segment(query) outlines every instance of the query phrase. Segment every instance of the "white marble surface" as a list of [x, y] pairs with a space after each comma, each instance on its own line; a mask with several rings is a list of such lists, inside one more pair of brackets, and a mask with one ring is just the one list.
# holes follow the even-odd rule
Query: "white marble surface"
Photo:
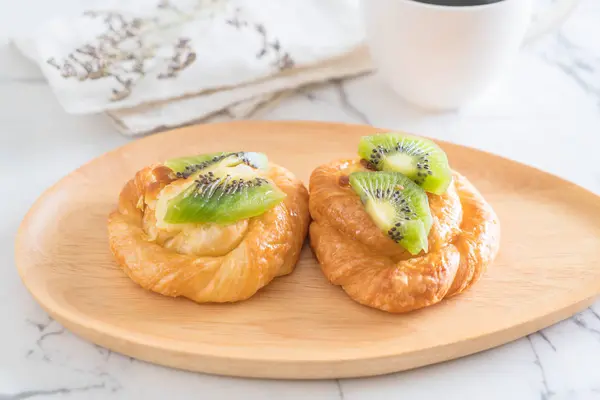
[[[214, 399], [361, 399], [369, 397], [377, 399], [542, 399], [600, 399], [600, 303], [570, 319], [502, 347], [443, 364], [376, 378], [329, 381], [269, 381], [238, 379], [183, 372], [144, 363], [111, 352], [77, 338], [48, 317], [27, 293], [16, 273], [13, 256], [14, 237], [22, 216], [42, 191], [76, 167], [102, 153], [126, 143], [104, 116], [66, 116], [37, 72], [2, 45], [3, 39], [52, 11], [54, 2], [0, 0], [0, 311], [0, 399], [180, 399], [191, 398]], [[479, 103], [460, 112], [433, 116], [411, 107], [395, 97], [375, 75], [344, 82], [332, 82], [321, 88], [302, 91], [256, 118], [269, 119], [303, 119], [368, 123], [385, 128], [409, 130], [483, 149], [550, 171], [600, 194], [600, 39], [600, 0], [584, 0], [562, 28], [523, 50], [509, 75]]]

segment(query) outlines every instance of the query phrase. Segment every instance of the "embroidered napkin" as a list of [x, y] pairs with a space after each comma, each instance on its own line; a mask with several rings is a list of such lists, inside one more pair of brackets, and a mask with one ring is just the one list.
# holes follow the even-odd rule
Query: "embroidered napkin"
[[107, 112], [123, 133], [131, 135], [142, 134], [199, 121], [225, 109], [241, 117], [249, 116], [257, 107], [276, 98], [279, 93], [311, 83], [359, 74], [372, 70], [371, 62], [362, 44], [364, 36], [355, 0], [105, 0], [91, 5], [81, 15], [50, 20], [26, 38], [14, 42], [22, 52], [38, 64], [61, 105], [67, 113], [78, 114]]

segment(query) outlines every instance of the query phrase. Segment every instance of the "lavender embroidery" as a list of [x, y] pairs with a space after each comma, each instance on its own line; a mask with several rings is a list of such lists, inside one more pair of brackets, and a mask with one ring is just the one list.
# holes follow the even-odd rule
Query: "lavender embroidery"
[[174, 47], [175, 51], [168, 64], [166, 72], [158, 74], [158, 79], [162, 79], [173, 78], [177, 76], [179, 72], [183, 70], [193, 63], [196, 59], [196, 53], [192, 51], [191, 47], [189, 45], [190, 39], [180, 37]]
[[240, 9], [238, 8], [232, 18], [225, 22], [238, 30], [251, 29], [259, 35], [263, 44], [255, 56], [259, 59], [266, 58], [272, 58], [270, 65], [281, 71], [290, 68], [294, 67], [294, 61], [288, 52], [283, 51], [280, 43], [277, 38], [271, 38], [268, 34], [264, 25], [258, 23], [254, 24], [251, 24], [247, 21], [240, 18]]
[[262, 58], [268, 55], [272, 55], [275, 59], [270, 64], [280, 70], [284, 70], [294, 66], [294, 62], [290, 55], [282, 50], [279, 40], [277, 39], [270, 41], [264, 26], [260, 24], [256, 24], [255, 27], [256, 32], [258, 32], [262, 39], [262, 47], [255, 57]]
[[[112, 89], [111, 101], [117, 101], [122, 100], [130, 96], [137, 81], [151, 72], [150, 61], [157, 59], [158, 45], [146, 39], [143, 34], [154, 28], [159, 27], [159, 18], [129, 18], [118, 12], [102, 11], [86, 11], [84, 16], [94, 19], [101, 19], [107, 29], [91, 42], [77, 48], [66, 57], [59, 61], [54, 58], [47, 59], [47, 63], [57, 69], [64, 79], [74, 78], [81, 81], [104, 79], [113, 79], [116, 84]], [[170, 47], [171, 56], [160, 56], [164, 70], [157, 71], [156, 75], [157, 79], [168, 79], [177, 77], [179, 73], [194, 63], [197, 57], [190, 44], [190, 38], [179, 37]], [[184, 14], [167, 0], [162, 0], [158, 3], [157, 8], [179, 14]]]
[[[163, 31], [196, 19], [201, 11], [207, 18], [214, 19], [216, 7], [225, 3], [221, 0], [197, 0], [193, 8], [185, 10], [175, 5], [173, 0], [158, 0], [155, 6], [157, 10], [156, 16], [143, 18], [127, 16], [122, 13], [111, 11], [87, 11], [83, 15], [88, 18], [100, 21], [103, 25], [103, 32], [87, 43], [77, 48], [61, 59], [49, 58], [46, 62], [57, 70], [64, 79], [75, 79], [79, 81], [111, 80], [115, 83], [111, 88], [110, 101], [116, 102], [128, 98], [132, 93], [137, 82], [146, 77], [152, 77], [159, 80], [173, 79], [197, 61], [197, 55], [192, 47], [192, 40], [187, 37], [177, 37], [172, 43], [165, 45], [155, 39]], [[280, 71], [294, 67], [294, 61], [288, 52], [284, 51], [279, 40], [270, 35], [264, 25], [248, 21], [240, 17], [241, 10], [237, 8], [231, 18], [225, 19], [225, 23], [240, 31], [258, 35], [261, 44], [256, 54], [256, 59], [264, 59], [271, 66]]]

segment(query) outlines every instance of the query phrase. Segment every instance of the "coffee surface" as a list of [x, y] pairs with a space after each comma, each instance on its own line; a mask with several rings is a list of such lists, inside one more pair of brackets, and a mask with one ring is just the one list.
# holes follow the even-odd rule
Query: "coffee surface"
[[474, 6], [495, 3], [499, 2], [504, 0], [412, 0], [417, 2], [436, 5], [464, 7], [465, 6]]

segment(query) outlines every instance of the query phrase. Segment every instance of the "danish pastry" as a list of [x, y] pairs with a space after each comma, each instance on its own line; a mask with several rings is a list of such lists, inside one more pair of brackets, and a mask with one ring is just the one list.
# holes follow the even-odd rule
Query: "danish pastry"
[[498, 219], [492, 208], [472, 184], [463, 176], [449, 167], [446, 155], [435, 143], [426, 139], [397, 133], [362, 137], [359, 147], [360, 158], [333, 161], [314, 170], [309, 183], [310, 196], [309, 207], [313, 221], [310, 227], [310, 242], [324, 274], [331, 283], [340, 286], [355, 301], [368, 306], [390, 312], [401, 313], [432, 305], [447, 297], [459, 294], [475, 283], [495, 257], [499, 249], [500, 227]]
[[119, 265], [132, 280], [144, 288], [168, 296], [183, 296], [197, 302], [233, 302], [249, 298], [276, 277], [291, 273], [298, 259], [307, 232], [309, 220], [307, 190], [299, 180], [283, 167], [270, 163], [262, 153], [218, 153], [176, 159], [143, 168], [124, 186], [119, 196], [118, 209], [109, 215], [108, 230], [110, 247]]

